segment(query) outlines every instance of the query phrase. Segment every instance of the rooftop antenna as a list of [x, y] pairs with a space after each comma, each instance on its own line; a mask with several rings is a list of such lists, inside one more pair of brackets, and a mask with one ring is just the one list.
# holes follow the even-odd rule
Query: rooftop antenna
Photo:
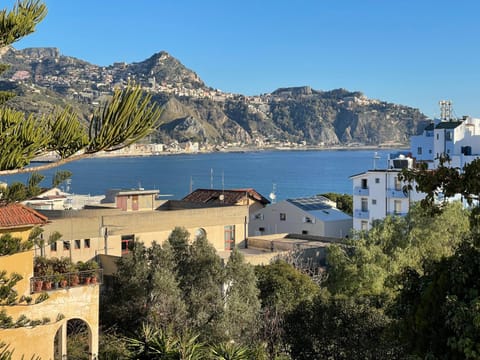
[[439, 102], [441, 114], [440, 117], [441, 121], [450, 121], [452, 118], [452, 102], [449, 100], [443, 100], [439, 101]]
[[379, 160], [381, 158], [378, 154], [378, 152], [374, 152], [373, 161], [373, 169], [376, 170], [376, 160]]
[[276, 185], [274, 182], [272, 186], [272, 191], [269, 195], [270, 200], [271, 198], [272, 204], [275, 204], [276, 200]]

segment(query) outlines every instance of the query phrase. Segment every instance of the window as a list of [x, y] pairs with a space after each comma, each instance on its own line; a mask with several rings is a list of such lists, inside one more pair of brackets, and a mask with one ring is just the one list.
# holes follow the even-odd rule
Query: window
[[228, 225], [224, 227], [224, 250], [232, 250], [235, 246], [235, 225]]
[[90, 248], [90, 239], [84, 239], [84, 248]]
[[54, 242], [50, 243], [50, 251], [55, 252], [57, 251], [57, 242]]
[[122, 255], [126, 255], [127, 254], [133, 249], [134, 241], [134, 235], [122, 235], [121, 238], [121, 251]]
[[286, 213], [280, 213], [280, 221], [286, 221]]
[[302, 235], [308, 235], [308, 231], [306, 230], [302, 230]]
[[372, 199], [372, 205], [376, 205], [377, 202], [376, 199]]
[[401, 206], [402, 204], [400, 200], [395, 200], [394, 203], [394, 214], [397, 215], [401, 214], [402, 206]]
[[361, 188], [363, 189], [367, 189], [368, 185], [367, 187], [368, 184], [367, 179], [361, 179]]
[[262, 213], [258, 213], [256, 214], [255, 214], [254, 218], [257, 220], [264, 220], [264, 214]]
[[304, 217], [304, 222], [307, 223], [312, 223], [312, 219], [309, 217]]
[[422, 147], [418, 147], [417, 149], [417, 153], [418, 155], [422, 155]]
[[74, 240], [74, 249], [80, 249], [81, 247], [81, 240]]
[[395, 190], [398, 191], [402, 190], [402, 184], [400, 180], [399, 181], [398, 177], [395, 177], [394, 182], [395, 180]]
[[361, 211], [364, 212], [368, 211], [368, 198], [362, 198], [361, 201]]
[[439, 134], [437, 132], [436, 137], [436, 139], [439, 140]]
[[453, 132], [449, 131], [447, 132], [446, 133], [446, 141], [452, 141], [453, 139]]
[[380, 178], [375, 178], [375, 183], [378, 184], [380, 183]]
[[367, 231], [368, 229], [368, 221], [361, 221], [361, 230], [363, 231]]
[[63, 244], [63, 250], [70, 250], [70, 243], [69, 241], [65, 241], [64, 239]]

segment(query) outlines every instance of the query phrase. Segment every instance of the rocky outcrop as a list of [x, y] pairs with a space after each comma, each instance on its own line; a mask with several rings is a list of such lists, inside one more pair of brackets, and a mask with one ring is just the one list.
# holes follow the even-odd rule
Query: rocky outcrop
[[326, 91], [315, 90], [309, 86], [281, 88], [269, 94], [250, 96], [223, 93], [206, 86], [197, 74], [184, 66], [167, 52], [160, 52], [141, 62], [129, 64], [115, 63], [107, 67], [102, 67], [71, 57], [61, 55], [56, 48], [25, 49], [20, 51], [10, 47], [0, 52], [0, 61], [10, 65], [10, 69], [3, 74], [4, 78], [0, 85], [0, 89], [14, 86], [21, 96], [14, 98], [12, 105], [27, 112], [50, 113], [55, 104], [70, 104], [88, 121], [89, 115], [112, 91], [114, 87], [123, 86], [132, 81], [144, 87], [163, 108], [161, 124], [153, 138], [160, 142], [174, 141], [194, 141], [218, 144], [225, 142], [244, 144], [282, 142], [303, 142], [314, 145], [345, 145], [356, 143], [371, 145], [386, 143], [407, 143], [410, 136], [418, 134], [427, 122], [427, 118], [416, 109], [405, 106], [369, 99], [360, 92], [341, 89]]

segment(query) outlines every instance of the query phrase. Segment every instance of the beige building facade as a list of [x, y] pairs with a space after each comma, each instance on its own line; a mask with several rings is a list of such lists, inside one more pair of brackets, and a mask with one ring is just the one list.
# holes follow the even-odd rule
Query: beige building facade
[[231, 250], [235, 246], [244, 248], [248, 229], [248, 206], [209, 206], [205, 207], [197, 206], [191, 209], [189, 204], [178, 202], [173, 206], [165, 205], [154, 210], [147, 210], [127, 211], [119, 209], [92, 209], [61, 211], [44, 211], [51, 221], [44, 226], [44, 235], [46, 239], [55, 231], [59, 232], [62, 236], [60, 240], [47, 246], [44, 253], [48, 257], [69, 257], [73, 261], [87, 261], [99, 255], [121, 256], [127, 253], [134, 241], [141, 241], [148, 247], [152, 242], [163, 243], [175, 227], [183, 227], [190, 233], [192, 241], [197, 235], [204, 235], [217, 251]]

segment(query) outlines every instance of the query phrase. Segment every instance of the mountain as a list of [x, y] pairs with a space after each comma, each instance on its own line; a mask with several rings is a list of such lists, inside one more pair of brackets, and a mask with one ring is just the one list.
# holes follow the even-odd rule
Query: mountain
[[210, 145], [226, 144], [265, 146], [271, 144], [300, 143], [324, 146], [361, 144], [368, 145], [391, 144], [407, 144], [410, 136], [418, 134], [429, 120], [417, 109], [367, 98], [360, 92], [353, 92], [343, 89], [320, 91], [312, 89], [308, 86], [277, 89], [271, 93], [254, 96], [225, 93], [207, 86], [196, 73], [188, 69], [166, 52], [162, 51], [141, 62], [128, 64], [118, 62], [106, 67], [98, 66], [76, 58], [61, 55], [57, 48], [33, 48], [21, 50], [8, 47], [0, 51], [0, 62], [11, 65], [0, 81], [0, 89], [12, 89], [20, 95], [11, 100], [10, 106], [29, 112], [48, 113], [56, 106], [72, 105], [86, 121], [92, 110], [111, 94], [113, 87], [123, 86], [133, 81], [145, 88], [164, 109], [161, 119], [162, 123], [151, 140], [164, 143], [194, 141]]

